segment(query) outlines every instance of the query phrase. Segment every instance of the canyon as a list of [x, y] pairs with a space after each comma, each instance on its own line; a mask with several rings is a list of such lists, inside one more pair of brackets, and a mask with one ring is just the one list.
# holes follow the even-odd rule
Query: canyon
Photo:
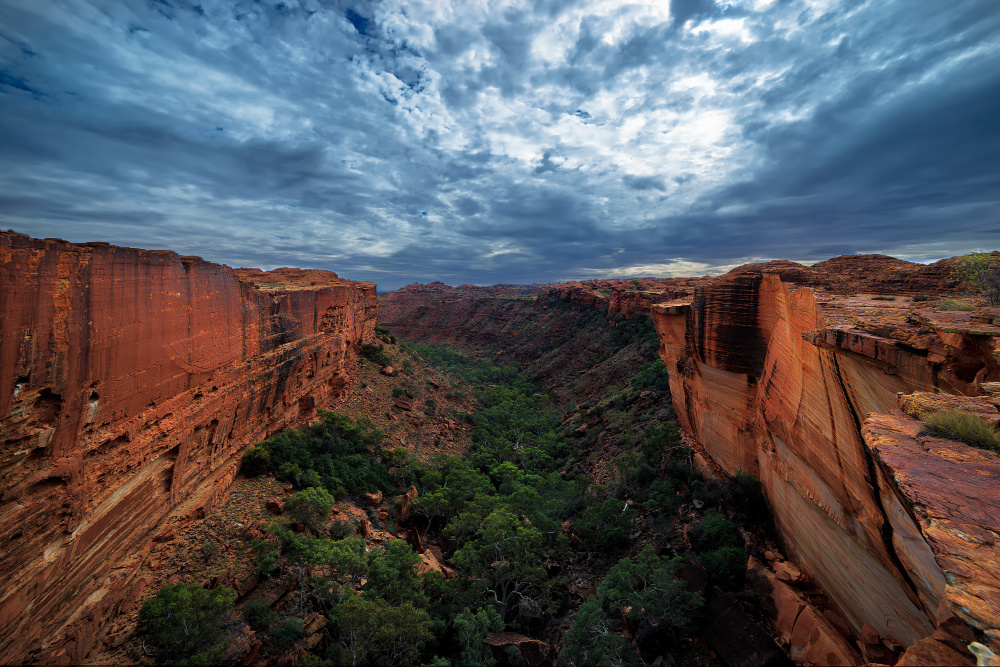
[[0, 442], [0, 649], [4, 662], [81, 663], [102, 625], [142, 597], [150, 546], [212, 510], [226, 495], [244, 451], [255, 442], [286, 427], [312, 420], [318, 408], [345, 397], [361, 344], [373, 340], [378, 306], [375, 284], [346, 281], [329, 271], [239, 270], [166, 251], [149, 251], [97, 243], [78, 245], [55, 239], [38, 240], [13, 232], [0, 234], [0, 382]]
[[482, 358], [527, 367], [564, 415], [563, 430], [580, 448], [595, 447], [587, 474], [603, 483], [612, 478], [620, 444], [603, 435], [600, 404], [658, 355], [669, 372], [669, 390], [636, 392], [633, 414], [674, 411], [703, 474], [723, 481], [745, 472], [758, 478], [773, 513], [780, 549], [750, 549], [749, 580], [771, 614], [774, 634], [797, 664], [976, 664], [966, 645], [978, 640], [1000, 655], [1000, 499], [1000, 456], [928, 434], [919, 418], [934, 411], [960, 409], [1000, 423], [1000, 308], [953, 312], [937, 307], [937, 297], [958, 292], [951, 259], [925, 266], [877, 255], [840, 257], [809, 267], [784, 260], [740, 267], [721, 277], [585, 281], [551, 285], [414, 285], [376, 298], [375, 284], [343, 280], [330, 271], [236, 269], [177, 254], [2, 233], [0, 237], [0, 378], [0, 540], [0, 654], [6, 662], [81, 663], [110, 621], [131, 613], [152, 591], [152, 554], [225, 501], [247, 447], [273, 433], [314, 420], [318, 409], [339, 403], [410, 429], [393, 436], [392, 443], [438, 453], [461, 427], [444, 417], [414, 417], [371, 393], [403, 381], [375, 366], [353, 397], [362, 344], [388, 340], [375, 318], [403, 340], [452, 346]]

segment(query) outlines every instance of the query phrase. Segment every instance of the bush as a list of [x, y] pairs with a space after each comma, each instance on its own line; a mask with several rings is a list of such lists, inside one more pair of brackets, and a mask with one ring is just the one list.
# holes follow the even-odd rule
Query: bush
[[631, 519], [635, 512], [625, 506], [621, 500], [609, 499], [597, 506], [590, 507], [583, 511], [573, 524], [573, 531], [589, 550], [602, 551], [616, 551], [624, 548], [628, 545], [629, 533], [633, 527]]
[[304, 633], [302, 620], [295, 618], [288, 618], [272, 630], [270, 634], [271, 642], [271, 647], [277, 652], [282, 651], [289, 647], [303, 637]]
[[278, 556], [276, 543], [267, 539], [256, 539], [252, 541], [250, 546], [255, 558], [255, 572], [262, 577], [267, 577], [272, 573], [276, 565]]
[[739, 590], [742, 586], [745, 577], [748, 557], [746, 552], [742, 549], [734, 547], [725, 547], [701, 554], [696, 558], [705, 569], [711, 583], [728, 590]]
[[403, 398], [407, 393], [405, 387], [398, 386], [393, 388], [392, 393], [393, 398]]
[[922, 418], [928, 431], [937, 436], [960, 441], [971, 446], [995, 451], [1000, 453], [1000, 436], [990, 424], [977, 415], [962, 411], [943, 411], [929, 414]]
[[956, 259], [954, 275], [966, 288], [984, 296], [990, 305], [1000, 305], [1000, 258], [996, 257], [991, 253], [977, 251]]
[[917, 294], [912, 297], [912, 302], [923, 302], [930, 301], [934, 299], [934, 297], [928, 295], [922, 294]]
[[355, 528], [349, 521], [337, 520], [332, 522], [328, 532], [331, 538], [335, 540], [341, 540], [348, 537], [354, 533]]
[[895, 301], [897, 297], [887, 296], [874, 296], [873, 295], [872, 300], [885, 301]]
[[323, 488], [310, 487], [298, 493], [286, 503], [286, 507], [290, 515], [303, 524], [308, 526], [314, 530], [318, 530], [325, 521], [331, 509], [335, 503], [334, 497]]
[[938, 310], [949, 311], [972, 311], [976, 310], [976, 307], [968, 302], [956, 299], [943, 299], [938, 305]]
[[743, 542], [735, 523], [719, 512], [713, 510], [706, 513], [701, 521], [688, 532], [693, 547], [700, 552], [708, 551], [726, 547], [734, 547], [739, 548], [743, 546]]
[[246, 603], [243, 612], [243, 617], [253, 630], [259, 632], [265, 630], [277, 618], [277, 614], [266, 600], [259, 598], [255, 598]]
[[207, 590], [196, 584], [175, 584], [165, 586], [153, 597], [146, 600], [140, 609], [138, 631], [143, 641], [157, 648], [157, 662], [183, 664], [211, 664], [220, 662], [228, 646], [221, 625], [232, 611], [236, 596], [235, 590], [225, 587]]
[[391, 365], [392, 361], [390, 357], [384, 352], [384, 346], [380, 344], [375, 344], [365, 343], [361, 345], [361, 356], [375, 363], [380, 366], [386, 366]]
[[643, 367], [632, 380], [632, 384], [634, 388], [639, 390], [649, 388], [664, 391], [669, 390], [669, 373], [663, 361], [659, 359]]

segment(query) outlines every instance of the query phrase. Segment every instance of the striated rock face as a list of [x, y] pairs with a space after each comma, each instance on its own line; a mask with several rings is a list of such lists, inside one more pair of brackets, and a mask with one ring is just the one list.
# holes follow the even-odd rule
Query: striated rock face
[[[931, 506], [929, 486], [920, 491], [899, 480], [914, 479], [922, 487], [922, 456], [910, 446], [907, 456], [885, 443], [866, 443], [861, 426], [870, 413], [891, 413], [897, 406], [897, 392], [931, 391], [976, 394], [978, 382], [1000, 379], [996, 335], [985, 327], [972, 334], [960, 326], [935, 325], [932, 317], [896, 318], [881, 336], [845, 325], [831, 329], [810, 288], [792, 292], [774, 272], [725, 279], [695, 292], [693, 300], [653, 305], [653, 316], [661, 342], [660, 353], [670, 372], [672, 399], [681, 425], [696, 444], [729, 473], [744, 470], [760, 477], [786, 545], [805, 572], [822, 586], [857, 638], [866, 624], [890, 642], [906, 648], [933, 634], [942, 600], [970, 608], [962, 619], [985, 631], [1000, 572], [970, 574], [965, 597], [952, 593], [959, 566], [945, 564], [943, 554], [959, 551], [957, 545], [942, 546], [947, 523], [918, 517], [915, 502]], [[991, 545], [1000, 531], [1000, 515], [970, 501], [976, 493], [970, 488], [950, 509], [976, 540]], [[935, 487], [944, 493], [949, 475], [961, 475], [960, 470], [942, 470]], [[950, 562], [972, 555], [966, 550]], [[982, 604], [968, 601], [977, 595]]]
[[0, 658], [5, 662], [80, 662], [91, 646], [98, 628], [141, 581], [136, 576], [152, 539], [168, 539], [174, 523], [207, 512], [225, 494], [245, 447], [288, 425], [308, 420], [317, 408], [343, 396], [359, 343], [373, 338], [378, 307], [374, 284], [343, 281], [330, 272], [305, 277], [324, 286], [262, 292], [229, 268], [167, 251], [149, 251], [98, 244], [77, 245], [7, 233], [0, 235], [0, 575]]

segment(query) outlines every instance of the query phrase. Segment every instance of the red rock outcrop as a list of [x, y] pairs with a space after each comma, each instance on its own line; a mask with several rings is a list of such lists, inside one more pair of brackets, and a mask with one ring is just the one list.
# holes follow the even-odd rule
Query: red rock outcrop
[[81, 662], [101, 625], [144, 582], [136, 576], [153, 538], [170, 536], [174, 523], [209, 511], [226, 492], [247, 446], [286, 426], [308, 420], [320, 407], [343, 396], [360, 342], [373, 340], [378, 307], [374, 284], [341, 280], [328, 271], [305, 276], [324, 286], [263, 292], [228, 267], [166, 251], [148, 251], [97, 243], [80, 245], [0, 233], [0, 481], [0, 661]]
[[[983, 567], [962, 570], [956, 563], [971, 554], [960, 551], [953, 532], [946, 545], [932, 527], [948, 532], [941, 523], [920, 519], [914, 505], [931, 506], [933, 494], [946, 492], [948, 475], [961, 475], [960, 470], [943, 470], [935, 485], [916, 490], [900, 480], [911, 478], [929, 484], [918, 471], [927, 461], [913, 448], [866, 441], [861, 426], [870, 413], [890, 414], [897, 406], [897, 392], [938, 391], [973, 394], [978, 383], [1000, 378], [997, 332], [970, 320], [956, 326], [933, 322], [938, 315], [920, 314], [888, 318], [883, 337], [847, 324], [831, 328], [825, 317], [844, 318], [836, 303], [819, 305], [810, 289], [790, 290], [774, 272], [725, 279], [698, 290], [690, 301], [654, 305], [653, 316], [661, 342], [660, 354], [669, 369], [673, 404], [685, 432], [727, 472], [748, 471], [760, 477], [787, 549], [807, 575], [818, 582], [857, 637], [867, 623], [888, 643], [908, 648], [934, 633], [941, 601], [978, 608], [960, 617], [982, 632], [988, 629], [1000, 575], [988, 559], [980, 557]], [[964, 490], [952, 512], [971, 538], [996, 549], [983, 535], [1000, 533], [1000, 514], [972, 502]], [[960, 571], [968, 580], [963, 598], [951, 590]]]

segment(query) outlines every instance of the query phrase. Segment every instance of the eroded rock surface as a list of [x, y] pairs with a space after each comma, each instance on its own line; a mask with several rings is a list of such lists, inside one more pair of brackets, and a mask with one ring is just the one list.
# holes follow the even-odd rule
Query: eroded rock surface
[[[933, 634], [941, 601], [959, 600], [954, 583], [961, 575], [969, 611], [963, 619], [983, 630], [993, 609], [998, 576], [990, 558], [979, 558], [980, 568], [959, 567], [972, 545], [948, 530], [945, 519], [923, 520], [911, 508], [915, 504], [932, 508], [933, 488], [945, 489], [948, 477], [972, 474], [953, 456], [954, 470], [941, 465], [937, 488], [917, 472], [926, 458], [913, 447], [865, 442], [861, 426], [871, 413], [889, 414], [897, 407], [897, 394], [919, 391], [975, 395], [979, 384], [1000, 379], [997, 338], [991, 322], [977, 322], [968, 315], [923, 312], [903, 298], [899, 303], [826, 299], [818, 303], [812, 289], [790, 289], [775, 272], [746, 272], [697, 290], [691, 299], [653, 305], [653, 316], [661, 342], [660, 354], [669, 369], [673, 404], [685, 432], [726, 472], [748, 471], [760, 477], [790, 554], [804, 572], [823, 587], [840, 616], [858, 638], [867, 623], [888, 644], [908, 647]], [[987, 505], [971, 502], [952, 506], [948, 520], [965, 526], [984, 552], [996, 553], [992, 540], [1000, 530], [1000, 515]], [[893, 265], [885, 281], [908, 286], [910, 267]], [[804, 274], [798, 267], [781, 267], [783, 271]], [[876, 314], [859, 321], [858, 312]], [[875, 433], [877, 421], [866, 432]]]
[[[240, 278], [231, 268], [166, 251], [149, 251], [98, 244], [77, 245], [4, 232], [0, 239], [0, 525], [0, 657], [5, 662], [81, 662], [102, 623], [144, 583], [135, 576], [154, 538], [169, 539], [174, 523], [209, 511], [227, 491], [245, 447], [289, 425], [309, 420], [317, 409], [343, 396], [359, 343], [373, 339], [378, 306], [374, 284], [340, 280], [334, 273], [281, 270], [281, 275]], [[291, 282], [295, 289], [257, 289], [254, 282]]]

